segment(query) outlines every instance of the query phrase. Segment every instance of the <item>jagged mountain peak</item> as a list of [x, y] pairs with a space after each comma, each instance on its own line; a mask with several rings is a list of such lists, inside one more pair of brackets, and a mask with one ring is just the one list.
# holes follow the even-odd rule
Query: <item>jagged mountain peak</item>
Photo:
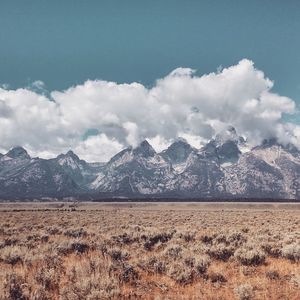
[[80, 159], [72, 150], [69, 150], [66, 154], [62, 154], [58, 155], [56, 159], [58, 163], [62, 166], [65, 166], [75, 170], [76, 169], [81, 168], [86, 166], [86, 162], [85, 161]]
[[79, 162], [80, 158], [71, 150], [70, 150], [64, 155], [67, 157], [69, 157], [75, 160], [78, 160]]
[[13, 159], [18, 158], [26, 159], [30, 159], [30, 157], [26, 150], [22, 147], [21, 146], [17, 146], [15, 147], [8, 151], [9, 152], [5, 155], [8, 157]]
[[245, 139], [241, 136], [239, 136], [236, 130], [233, 126], [230, 125], [228, 126], [216, 134], [214, 139], [213, 139], [217, 145], [221, 145], [229, 141], [231, 141], [237, 144], [241, 144], [245, 143]]
[[71, 150], [68, 151], [68, 152], [60, 154], [57, 157], [57, 159], [62, 160], [60, 159], [65, 159], [72, 160], [77, 162], [81, 162], [84, 161], [80, 159], [78, 155]]
[[145, 140], [141, 142], [137, 147], [133, 149], [133, 154], [136, 155], [141, 155], [145, 157], [150, 157], [155, 155], [156, 153], [156, 152], [153, 148], [149, 143], [147, 140]]
[[237, 134], [236, 129], [232, 126], [228, 126], [222, 130], [211, 140], [203, 147], [200, 149], [200, 153], [206, 158], [209, 158], [219, 162], [220, 164], [225, 165], [233, 163], [237, 161], [241, 153], [240, 146], [245, 146], [245, 139]]
[[181, 137], [178, 137], [168, 148], [168, 149], [170, 148], [179, 147], [192, 148], [190, 144], [187, 141], [187, 140]]
[[173, 143], [179, 142], [182, 143], [189, 144], [185, 138], [179, 136], [179, 137], [176, 138]]
[[157, 155], [156, 151], [153, 148], [149, 143], [148, 141], [144, 140], [138, 146], [134, 148], [130, 146], [121, 151], [112, 157], [106, 165], [109, 168], [117, 168], [120, 166], [127, 166], [125, 165], [132, 163], [130, 162], [142, 161], [146, 162], [150, 159], [155, 158], [158, 160], [162, 159], [161, 157]]
[[131, 153], [132, 149], [131, 145], [130, 147], [128, 147], [122, 150], [116, 154], [109, 160], [108, 164], [112, 164], [120, 160], [123, 156], [128, 154]]
[[267, 197], [300, 199], [300, 152], [293, 144], [283, 144], [275, 138], [266, 139], [261, 145], [244, 152], [240, 152], [241, 147], [240, 140], [236, 131], [233, 127], [228, 127], [198, 151], [182, 139], [175, 140], [167, 149], [157, 154], [147, 140], [143, 141], [135, 148], [129, 147], [118, 153], [107, 163], [102, 166], [93, 166], [81, 159], [71, 150], [53, 159], [12, 159], [18, 157], [30, 157], [22, 147], [15, 147], [0, 159], [0, 197], [34, 197], [81, 194], [85, 197], [99, 198], [103, 197], [152, 195], [156, 197], [166, 197], [174, 195], [181, 197], [255, 197], [262, 198]]
[[192, 146], [184, 139], [183, 138], [179, 138], [173, 142], [168, 148], [160, 153], [166, 160], [174, 164], [178, 164], [186, 161], [186, 160], [190, 154], [193, 150]]

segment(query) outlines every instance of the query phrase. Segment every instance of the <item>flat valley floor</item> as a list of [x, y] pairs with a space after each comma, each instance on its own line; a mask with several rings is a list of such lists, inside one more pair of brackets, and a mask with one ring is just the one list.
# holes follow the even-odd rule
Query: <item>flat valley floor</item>
[[90, 300], [103, 299], [285, 299], [300, 299], [300, 204], [285, 203], [107, 203], [0, 203], [0, 299], [37, 300], [55, 299], [68, 300], [86, 299]]

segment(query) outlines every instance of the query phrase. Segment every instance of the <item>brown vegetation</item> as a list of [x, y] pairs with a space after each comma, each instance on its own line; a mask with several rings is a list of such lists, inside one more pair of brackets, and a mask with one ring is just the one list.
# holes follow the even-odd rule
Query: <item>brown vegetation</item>
[[128, 204], [118, 205], [109, 205], [101, 204], [80, 206], [75, 210], [63, 205], [57, 206], [33, 205], [27, 204], [19, 211], [17, 205], [9, 206], [2, 205], [0, 212], [0, 300], [9, 299], [25, 300], [30, 299], [42, 300], [51, 299], [71, 300], [88, 299], [199, 299], [300, 299], [300, 209], [259, 209], [259, 204], [255, 207], [212, 207], [171, 204], [165, 205]]

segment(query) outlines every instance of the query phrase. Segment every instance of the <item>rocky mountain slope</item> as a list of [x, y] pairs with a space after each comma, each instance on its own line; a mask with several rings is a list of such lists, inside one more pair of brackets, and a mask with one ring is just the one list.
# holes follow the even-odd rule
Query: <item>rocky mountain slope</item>
[[200, 149], [195, 149], [183, 139], [178, 139], [165, 150], [160, 153], [156, 152], [148, 142], [144, 141], [136, 148], [129, 147], [114, 156], [106, 163], [87, 163], [71, 151], [52, 159], [31, 158], [24, 148], [18, 147], [11, 149], [8, 153], [0, 155], [0, 198], [5, 199], [12, 199], [52, 197], [65, 197], [69, 196], [92, 199], [114, 197], [142, 197], [215, 198], [263, 198], [286, 199], [300, 199], [300, 151], [293, 145], [281, 145], [274, 139], [265, 140], [262, 144], [251, 149], [247, 148], [247, 143], [243, 138], [238, 136], [233, 127], [228, 127]]

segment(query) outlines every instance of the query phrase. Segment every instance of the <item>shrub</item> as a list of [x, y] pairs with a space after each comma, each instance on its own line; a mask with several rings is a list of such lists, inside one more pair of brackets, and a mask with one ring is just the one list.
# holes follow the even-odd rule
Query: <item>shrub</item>
[[80, 241], [71, 243], [71, 247], [72, 251], [75, 251], [73, 252], [81, 254], [88, 251], [90, 247], [89, 246], [88, 244], [84, 242], [78, 242]]
[[78, 240], [69, 241], [71, 240], [66, 240], [64, 241], [58, 245], [57, 249], [58, 253], [63, 255], [67, 255], [71, 253], [81, 254], [89, 250], [90, 246], [85, 242]]
[[224, 261], [227, 261], [234, 253], [234, 248], [233, 248], [230, 246], [226, 246], [226, 245], [221, 243], [221, 244], [214, 245], [207, 249], [206, 253], [212, 258]]
[[204, 235], [200, 237], [200, 239], [203, 243], [207, 244], [211, 244], [213, 240], [216, 236], [217, 235]]
[[254, 266], [243, 266], [241, 269], [241, 270], [243, 274], [243, 275], [248, 276], [255, 276], [256, 271], [256, 267]]
[[188, 256], [190, 257], [187, 257], [184, 259], [184, 263], [188, 266], [190, 267], [194, 267], [195, 265], [195, 261], [196, 261], [194, 257]]
[[56, 269], [60, 271], [63, 271], [64, 269], [62, 258], [55, 253], [56, 252], [52, 253], [50, 251], [50, 253], [44, 256], [43, 259], [44, 262], [47, 268], [48, 269], [52, 269], [50, 268]]
[[208, 256], [203, 256], [198, 258], [197, 258], [195, 262], [195, 268], [198, 274], [202, 274], [206, 273], [207, 270], [211, 263], [211, 261]]
[[11, 246], [16, 245], [19, 241], [18, 239], [14, 238], [6, 238], [3, 243], [3, 245], [2, 243], [3, 247], [7, 246]]
[[211, 273], [209, 276], [210, 279], [212, 283], [223, 283], [227, 282], [226, 278], [220, 273]]
[[299, 261], [300, 259], [300, 244], [294, 243], [289, 245], [288, 245], [282, 248], [282, 256], [292, 261]]
[[151, 251], [156, 244], [160, 242], [163, 243], [165, 243], [169, 241], [173, 236], [174, 232], [170, 233], [159, 233], [149, 237], [147, 241], [144, 244], [144, 248], [149, 251]]
[[48, 293], [43, 289], [45, 288], [40, 287], [34, 291], [32, 296], [32, 300], [52, 300], [50, 295], [49, 297]]
[[126, 264], [127, 265], [123, 265], [121, 274], [120, 274], [119, 278], [120, 282], [124, 282], [126, 283], [136, 281], [138, 279], [139, 275], [137, 271], [132, 265]]
[[72, 253], [72, 242], [68, 240], [64, 240], [57, 246], [57, 250], [58, 254], [63, 255], [67, 255], [71, 253]]
[[265, 261], [265, 255], [261, 250], [257, 249], [249, 248], [245, 247], [237, 250], [236, 251], [234, 255], [238, 260], [241, 264], [249, 266], [254, 265], [259, 265], [264, 263]]
[[109, 253], [110, 257], [111, 255], [112, 260], [117, 261], [123, 261], [128, 259], [129, 258], [129, 254], [127, 252], [120, 249], [112, 249]]
[[58, 272], [54, 269], [47, 269], [43, 268], [39, 270], [38, 270], [36, 274], [35, 275], [35, 279], [38, 283], [42, 285], [45, 290], [52, 290], [57, 289], [60, 281], [60, 277]]
[[227, 239], [228, 243], [236, 247], [237, 247], [243, 244], [247, 241], [247, 239], [242, 233], [238, 232], [234, 232], [230, 234]]
[[300, 288], [300, 274], [293, 274], [290, 279], [290, 283], [295, 286], [295, 287]]
[[166, 264], [164, 260], [162, 259], [157, 258], [159, 257], [151, 256], [143, 265], [147, 272], [152, 273], [156, 273], [161, 274], [165, 272], [166, 270]]
[[80, 229], [71, 230], [67, 230], [64, 234], [66, 236], [74, 238], [85, 237], [87, 236], [87, 232], [82, 229], [84, 228], [80, 228]]
[[274, 270], [271, 270], [266, 272], [266, 276], [268, 279], [275, 280], [279, 279], [280, 277], [278, 272]]
[[221, 233], [222, 234], [218, 234], [215, 238], [215, 242], [217, 243], [220, 243], [227, 244], [227, 238], [225, 234]]
[[282, 254], [281, 248], [277, 244], [273, 243], [265, 243], [267, 244], [262, 244], [262, 248], [266, 253], [272, 257], [273, 257], [277, 258], [281, 256]]
[[191, 269], [187, 269], [185, 265], [178, 263], [173, 263], [170, 268], [168, 272], [168, 275], [174, 280], [178, 283], [185, 285], [193, 282], [193, 272]]
[[191, 232], [187, 231], [182, 233], [181, 234], [180, 232], [178, 236], [186, 242], [191, 242], [195, 240], [195, 236], [196, 234], [195, 232]]
[[240, 300], [250, 300], [254, 297], [254, 293], [253, 288], [250, 284], [241, 284], [243, 285], [239, 285], [235, 290], [236, 295], [237, 295]]
[[22, 261], [27, 250], [26, 248], [22, 248], [17, 246], [11, 246], [1, 249], [0, 254], [0, 260], [1, 260], [5, 263], [13, 265], [17, 264], [17, 263]]
[[165, 254], [170, 257], [176, 259], [181, 257], [182, 250], [183, 250], [181, 246], [179, 245], [174, 245], [167, 247], [165, 250]]
[[117, 236], [113, 236], [112, 239], [116, 242], [120, 244], [124, 244], [129, 245], [135, 242], [138, 242], [138, 237], [134, 236], [131, 235], [133, 234], [129, 234], [126, 232], [122, 234]]
[[107, 277], [100, 278], [96, 277], [95, 278], [86, 276], [79, 281], [73, 284], [66, 285], [60, 289], [60, 295], [59, 300], [76, 300], [85, 299], [90, 300], [115, 299], [119, 299], [120, 293], [120, 289], [118, 284], [116, 280], [112, 278], [108, 279]]
[[24, 290], [24, 285], [25, 283], [22, 277], [17, 275], [13, 273], [9, 274], [7, 274], [4, 281], [4, 285], [5, 293], [8, 297], [4, 299], [19, 300], [29, 300], [29, 297]]
[[49, 228], [48, 227], [47, 232], [48, 234], [53, 235], [61, 234], [61, 230], [58, 228], [54, 226]]
[[45, 242], [45, 243], [49, 241], [49, 235], [42, 235], [40, 239], [42, 241], [40, 242]]

